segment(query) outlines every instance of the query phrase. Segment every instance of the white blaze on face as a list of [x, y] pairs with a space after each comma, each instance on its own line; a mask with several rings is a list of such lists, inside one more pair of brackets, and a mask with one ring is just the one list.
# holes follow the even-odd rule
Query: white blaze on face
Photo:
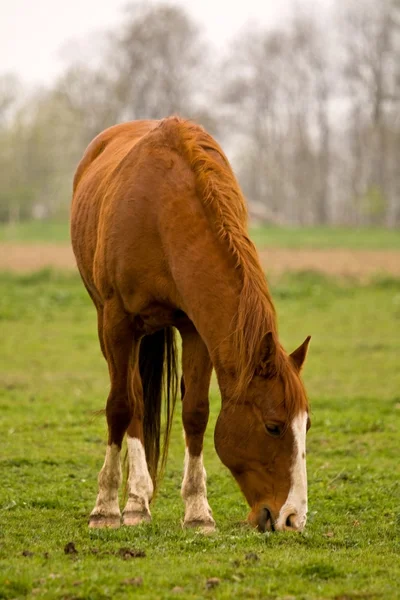
[[307, 508], [307, 483], [306, 460], [306, 438], [308, 413], [304, 412], [297, 415], [293, 420], [291, 426], [294, 439], [294, 446], [291, 473], [291, 485], [287, 499], [280, 511], [276, 524], [276, 528], [280, 529], [284, 528], [287, 518], [292, 515], [291, 519], [293, 527], [301, 531], [304, 527], [306, 522]]

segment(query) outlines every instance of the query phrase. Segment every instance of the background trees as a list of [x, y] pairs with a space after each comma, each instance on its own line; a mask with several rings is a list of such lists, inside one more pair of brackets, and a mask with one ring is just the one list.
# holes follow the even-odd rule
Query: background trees
[[77, 54], [51, 88], [28, 92], [13, 75], [0, 75], [0, 220], [12, 221], [24, 218], [65, 215], [68, 210], [73, 172], [85, 146], [102, 129], [117, 122], [141, 118], [157, 118], [174, 113], [198, 120], [220, 140], [231, 159], [246, 194], [253, 217], [276, 223], [374, 225], [397, 227], [400, 223], [400, 0], [361, 0], [355, 4], [335, 0], [328, 21], [297, 11], [284, 27], [266, 30], [247, 27], [232, 42], [225, 59], [217, 56], [197, 24], [182, 8], [168, 4], [133, 3], [127, 10], [123, 25], [119, 30], [111, 31], [93, 47], [104, 49], [95, 61], [79, 61]]

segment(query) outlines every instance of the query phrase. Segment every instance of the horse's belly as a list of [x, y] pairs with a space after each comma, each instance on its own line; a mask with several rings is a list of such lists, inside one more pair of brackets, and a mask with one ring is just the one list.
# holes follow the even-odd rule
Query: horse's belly
[[137, 314], [133, 315], [134, 330], [137, 335], [146, 335], [151, 334], [165, 327], [171, 326], [175, 326], [179, 327], [180, 324], [187, 320], [187, 318], [184, 312], [171, 306], [153, 303], [146, 306]]

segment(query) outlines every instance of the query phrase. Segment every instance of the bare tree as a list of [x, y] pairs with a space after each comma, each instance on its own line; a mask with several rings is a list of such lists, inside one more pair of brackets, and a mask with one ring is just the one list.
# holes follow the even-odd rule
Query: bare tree
[[114, 124], [120, 120], [122, 109], [121, 103], [114, 92], [115, 81], [109, 76], [106, 68], [89, 68], [79, 64], [74, 64], [61, 76], [54, 89], [54, 100], [62, 104], [67, 111], [74, 115], [77, 132], [79, 131], [83, 146], [85, 145], [102, 130]]
[[210, 73], [206, 68], [207, 50], [201, 39], [199, 28], [181, 8], [168, 4], [149, 5], [136, 3], [129, 7], [123, 30], [116, 35], [109, 59], [109, 67], [116, 71], [114, 92], [121, 103], [122, 111], [120, 117], [124, 119], [141, 118], [159, 118], [175, 113], [190, 117], [207, 116], [207, 93], [209, 89], [208, 80]]
[[6, 122], [12, 117], [15, 110], [18, 105], [18, 99], [21, 92], [21, 85], [17, 77], [13, 74], [9, 73], [10, 74], [4, 74], [0, 76], [0, 127], [5, 125]]
[[321, 33], [316, 22], [308, 16], [297, 14], [289, 26], [283, 30], [259, 31], [250, 30], [237, 41], [232, 56], [225, 70], [228, 80], [225, 85], [224, 99], [233, 112], [233, 117], [242, 129], [242, 136], [245, 142], [240, 160], [240, 175], [243, 179], [250, 203], [264, 204], [268, 208], [269, 220], [304, 223], [319, 222], [326, 223], [329, 219], [331, 154], [331, 128], [329, 110], [331, 91], [329, 73], [329, 64]]
[[372, 0], [363, 0], [346, 6], [341, 15], [341, 29], [346, 51], [343, 72], [350, 104], [351, 125], [349, 133], [353, 146], [353, 188], [358, 197], [359, 209], [371, 223], [384, 223], [393, 224], [391, 206], [394, 201], [393, 179], [389, 176], [391, 157], [389, 134], [396, 125], [394, 117], [399, 107], [400, 22], [399, 17], [399, 4], [393, 0], [382, 0], [378, 4]]
[[[331, 164], [331, 102], [336, 91], [331, 79], [333, 69], [329, 54], [329, 38], [327, 32], [323, 30], [321, 25], [308, 15], [297, 14], [292, 22], [291, 31], [291, 42], [292, 63], [297, 69], [293, 76], [298, 79], [300, 86], [307, 87], [306, 95], [300, 88], [298, 93], [304, 96], [303, 102], [307, 104], [309, 111], [304, 105], [299, 114], [300, 123], [312, 134], [308, 145], [311, 149], [310, 162], [315, 162], [313, 167], [315, 182], [312, 211], [315, 216], [315, 221], [321, 224], [329, 223], [331, 198], [330, 194]], [[303, 119], [308, 113], [308, 122]]]

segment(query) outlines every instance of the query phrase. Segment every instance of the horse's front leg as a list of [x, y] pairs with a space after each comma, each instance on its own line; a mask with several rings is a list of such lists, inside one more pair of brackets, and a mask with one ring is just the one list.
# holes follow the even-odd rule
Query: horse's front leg
[[207, 499], [206, 474], [203, 463], [203, 440], [208, 421], [209, 411], [209, 402], [208, 395], [212, 368], [212, 364], [206, 347], [193, 325], [188, 324], [180, 330], [182, 338], [182, 367], [183, 371], [182, 386], [182, 395], [183, 409], [182, 414], [186, 445], [184, 467], [184, 473], [181, 492], [185, 505], [184, 527], [199, 527], [205, 532], [213, 530], [216, 525]]

